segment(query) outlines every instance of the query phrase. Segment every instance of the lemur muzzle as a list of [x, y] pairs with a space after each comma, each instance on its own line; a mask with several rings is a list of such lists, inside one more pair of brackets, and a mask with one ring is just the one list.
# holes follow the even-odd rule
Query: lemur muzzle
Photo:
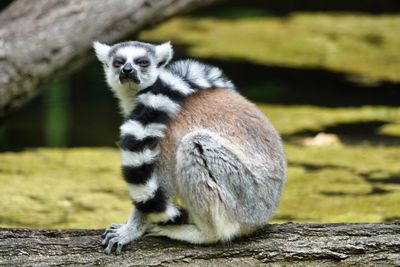
[[119, 77], [120, 82], [122, 83], [134, 81], [133, 82], [139, 85], [140, 81], [137, 76], [137, 71], [135, 70], [131, 64], [127, 63], [128, 64], [125, 64], [120, 72]]

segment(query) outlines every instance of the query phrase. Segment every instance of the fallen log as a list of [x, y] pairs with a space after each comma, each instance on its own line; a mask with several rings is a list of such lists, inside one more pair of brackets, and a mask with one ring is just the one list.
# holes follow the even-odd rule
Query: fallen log
[[229, 244], [221, 244], [206, 246], [197, 246], [162, 238], [146, 237], [126, 247], [120, 256], [108, 256], [103, 253], [100, 244], [100, 237], [102, 230], [37, 230], [15, 229], [0, 229], [0, 266], [141, 266], [258, 266], [262, 265], [279, 266], [400, 266], [400, 221], [395, 223], [367, 224], [298, 224], [290, 223], [269, 225], [251, 236], [242, 238]]

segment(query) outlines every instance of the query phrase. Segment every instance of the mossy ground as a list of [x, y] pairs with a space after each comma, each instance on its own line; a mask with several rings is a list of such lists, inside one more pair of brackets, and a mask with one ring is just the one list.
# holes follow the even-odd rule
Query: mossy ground
[[[347, 108], [329, 108], [285, 106], [259, 104], [260, 108], [267, 113], [286, 140], [285, 148], [289, 164], [288, 178], [274, 222], [292, 221], [305, 222], [359, 222], [363, 221], [376, 222], [400, 219], [400, 129], [400, 109], [381, 107]], [[123, 222], [126, 218], [131, 206], [124, 181], [120, 176], [119, 153], [116, 148], [92, 148], [48, 149], [42, 148], [18, 152], [4, 152], [0, 154], [0, 226], [7, 227], [80, 228], [101, 228], [113, 222]], [[340, 125], [363, 121], [367, 122], [385, 119], [386, 123], [371, 132], [365, 131], [362, 136], [337, 133], [342, 140], [342, 144], [325, 147], [302, 147], [294, 144], [295, 140], [309, 131], [318, 132], [334, 125]], [[390, 135], [391, 143], [385, 141]]]
[[246, 60], [262, 64], [308, 68], [309, 67], [320, 67], [331, 70], [349, 73], [369, 81], [383, 80], [400, 81], [400, 35], [395, 33], [400, 32], [400, 17], [396, 15], [373, 15], [330, 13], [295, 13], [281, 17], [271, 16], [239, 17], [245, 11], [232, 9], [232, 16], [225, 16], [225, 18], [201, 17], [194, 18], [190, 17], [175, 18], [150, 31], [144, 32], [140, 35], [140, 39], [155, 40], [170, 40], [188, 45], [189, 53], [194, 57], [211, 57], [216, 58]]
[[13, 153], [2, 153], [0, 164], [0, 180], [2, 185], [0, 189], [1, 205], [0, 225], [11, 227], [75, 228], [98, 228], [107, 224], [112, 220], [122, 221], [129, 209], [130, 203], [123, 180], [119, 176], [119, 154], [116, 149], [107, 148], [69, 149], [47, 149], [43, 148]]

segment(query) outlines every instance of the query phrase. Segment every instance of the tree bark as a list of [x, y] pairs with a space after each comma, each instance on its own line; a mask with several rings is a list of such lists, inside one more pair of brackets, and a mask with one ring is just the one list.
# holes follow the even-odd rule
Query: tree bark
[[110, 44], [132, 36], [142, 29], [160, 22], [176, 14], [217, 1], [217, 0], [96, 0], [16, 0], [0, 14], [0, 118], [22, 105], [39, 93], [44, 86], [59, 78], [77, 70], [93, 56], [93, 52], [89, 51], [94, 40], [99, 40]]
[[270, 225], [250, 236], [224, 245], [197, 246], [167, 239], [146, 237], [126, 247], [121, 256], [108, 256], [103, 254], [100, 245], [100, 239], [101, 230], [35, 230], [13, 229], [0, 229], [0, 266], [149, 266], [258, 266], [266, 264], [272, 266], [400, 266], [400, 222], [385, 224], [293, 224], [293, 223]]

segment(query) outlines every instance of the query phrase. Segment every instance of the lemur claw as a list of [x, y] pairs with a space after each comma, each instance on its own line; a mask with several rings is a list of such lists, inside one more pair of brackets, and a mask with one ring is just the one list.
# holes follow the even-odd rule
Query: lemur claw
[[115, 230], [123, 226], [125, 224], [116, 224], [114, 223], [112, 224], [106, 229], [102, 235], [103, 240], [107, 235], [109, 233], [114, 231], [112, 230]]
[[108, 255], [112, 254], [113, 252], [117, 255], [121, 254], [122, 248], [126, 245], [140, 236], [130, 224], [113, 224], [105, 230], [102, 236], [103, 239], [101, 244], [104, 248], [104, 253]]

